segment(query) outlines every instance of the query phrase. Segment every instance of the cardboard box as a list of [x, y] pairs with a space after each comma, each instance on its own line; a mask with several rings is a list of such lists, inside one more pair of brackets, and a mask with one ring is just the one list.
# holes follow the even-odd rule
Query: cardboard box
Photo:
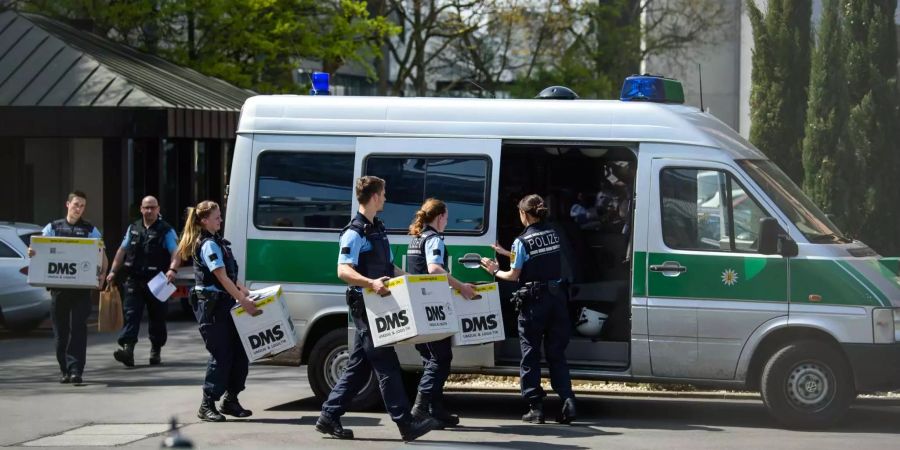
[[33, 286], [60, 288], [98, 289], [99, 285], [98, 278], [102, 269], [103, 245], [101, 239], [86, 238], [54, 237], [32, 236], [30, 245], [36, 254], [30, 259], [28, 273], [28, 283]]
[[409, 275], [393, 278], [385, 284], [391, 292], [389, 296], [381, 297], [369, 288], [363, 290], [364, 300], [373, 342], [376, 347], [394, 344], [399, 342], [411, 344], [435, 341], [451, 336], [457, 332], [458, 326], [449, 292], [447, 276], [443, 274], [436, 275]]
[[292, 349], [297, 345], [298, 340], [280, 284], [266, 288], [251, 291], [250, 295], [257, 307], [263, 313], [256, 316], [251, 316], [239, 305], [232, 308], [231, 314], [247, 356], [251, 362]]
[[498, 283], [491, 283], [476, 286], [475, 290], [480, 297], [472, 300], [467, 300], [455, 289], [450, 290], [454, 307], [459, 323], [459, 331], [452, 337], [452, 345], [459, 346], [481, 344], [505, 340], [505, 331], [499, 293]]

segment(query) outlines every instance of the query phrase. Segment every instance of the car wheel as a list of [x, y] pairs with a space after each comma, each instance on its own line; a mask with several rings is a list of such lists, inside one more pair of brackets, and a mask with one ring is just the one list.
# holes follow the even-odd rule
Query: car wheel
[[[329, 331], [314, 344], [308, 361], [307, 372], [310, 385], [318, 402], [324, 402], [346, 368], [350, 358], [350, 353], [347, 341], [347, 332], [343, 329]], [[381, 402], [381, 396], [374, 373], [371, 373], [369, 378], [351, 404], [351, 410], [371, 410]]]
[[816, 341], [801, 341], [789, 344], [774, 353], [766, 364], [762, 374], [761, 385], [761, 393], [764, 403], [772, 416], [783, 425], [793, 428], [817, 428], [831, 425], [844, 415], [855, 394], [852, 372], [843, 355], [836, 349], [824, 343]]

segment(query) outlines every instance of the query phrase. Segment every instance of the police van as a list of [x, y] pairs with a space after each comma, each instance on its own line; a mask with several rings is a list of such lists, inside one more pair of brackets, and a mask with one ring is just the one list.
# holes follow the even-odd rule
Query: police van
[[[445, 233], [452, 275], [467, 282], [494, 281], [477, 263], [479, 256], [494, 257], [493, 243], [507, 247], [522, 230], [515, 204], [527, 193], [544, 196], [563, 248], [563, 274], [569, 285], [573, 336], [566, 352], [573, 379], [689, 384], [717, 388], [759, 390], [770, 414], [789, 427], [827, 426], [841, 416], [858, 393], [900, 388], [900, 283], [897, 259], [883, 258], [861, 242], [849, 239], [765, 155], [712, 115], [684, 105], [681, 83], [661, 77], [629, 77], [618, 101], [578, 100], [557, 87], [532, 100], [311, 96], [259, 96], [247, 99], [240, 117], [227, 205], [225, 234], [242, 266], [241, 279], [252, 289], [281, 283], [298, 333], [301, 359], [316, 397], [324, 399], [348, 363], [348, 316], [343, 283], [335, 276], [339, 233], [358, 208], [353, 191], [355, 177], [372, 174], [386, 180], [387, 202], [381, 216], [389, 232], [396, 264], [406, 266], [407, 227], [424, 199], [435, 196], [448, 204], [450, 219]], [[507, 337], [503, 342], [454, 348], [453, 372], [518, 376], [520, 356], [513, 309], [504, 303], [503, 317], [480, 321], [481, 328], [504, 323]], [[368, 407], [381, 402], [376, 380], [371, 380], [356, 399], [356, 407]], [[405, 370], [421, 370], [419, 354], [402, 345], [397, 348]], [[586, 310], [607, 316], [602, 328], [577, 326]], [[501, 282], [502, 298], [508, 298], [514, 286]]]

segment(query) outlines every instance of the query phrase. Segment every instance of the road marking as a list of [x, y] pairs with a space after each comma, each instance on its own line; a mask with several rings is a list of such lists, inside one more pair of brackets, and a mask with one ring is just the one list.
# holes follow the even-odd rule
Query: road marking
[[39, 447], [100, 446], [109, 446], [122, 445], [138, 441], [154, 435], [165, 433], [169, 428], [169, 424], [93, 424], [70, 430], [60, 434], [41, 438], [19, 444], [23, 446]]

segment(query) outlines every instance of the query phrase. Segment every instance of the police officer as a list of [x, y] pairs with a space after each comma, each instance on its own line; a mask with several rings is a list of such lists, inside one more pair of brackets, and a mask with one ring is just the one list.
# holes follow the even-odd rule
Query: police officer
[[439, 423], [430, 417], [420, 421], [412, 416], [404, 388], [399, 360], [393, 347], [374, 347], [363, 302], [361, 288], [370, 288], [382, 295], [390, 293], [384, 284], [391, 276], [406, 274], [393, 264], [393, 257], [383, 223], [375, 215], [383, 209], [386, 200], [384, 180], [373, 176], [363, 176], [356, 181], [355, 192], [360, 206], [357, 214], [341, 233], [337, 275], [350, 286], [347, 291], [347, 301], [356, 330], [351, 355], [346, 368], [327, 399], [323, 404], [321, 413], [316, 425], [316, 431], [340, 439], [353, 439], [353, 432], [342, 427], [340, 420], [354, 398], [367, 381], [374, 370], [386, 409], [392, 420], [397, 424], [403, 441], [411, 441], [438, 427]]
[[124, 289], [124, 325], [118, 337], [119, 348], [113, 354], [114, 358], [128, 367], [134, 366], [134, 350], [138, 337], [142, 315], [146, 306], [149, 317], [149, 336], [151, 344], [149, 363], [153, 365], [161, 364], [161, 348], [165, 345], [167, 338], [166, 321], [167, 303], [159, 301], [149, 290], [148, 282], [159, 273], [175, 273], [181, 260], [176, 257], [174, 263], [170, 261], [177, 248], [177, 238], [174, 229], [159, 216], [159, 202], [155, 197], [147, 196], [142, 200], [140, 209], [142, 218], [130, 225], [116, 254], [106, 282], [111, 282], [123, 271], [125, 276]]
[[[437, 199], [431, 198], [426, 200], [416, 214], [409, 228], [409, 234], [413, 236], [407, 251], [407, 262], [411, 274], [448, 273], [448, 257], [444, 243], [443, 232], [447, 226], [449, 214], [445, 203]], [[415, 345], [423, 360], [424, 370], [418, 388], [418, 392], [412, 411], [413, 416], [417, 418], [433, 417], [441, 423], [442, 427], [459, 425], [459, 417], [446, 411], [443, 401], [443, 386], [450, 373], [450, 367], [452, 359], [451, 336], [440, 340]], [[459, 291], [463, 297], [470, 299], [475, 296], [474, 286], [460, 282], [448, 274], [449, 285]]]
[[[191, 304], [198, 322], [200, 333], [210, 354], [203, 389], [203, 398], [197, 415], [202, 421], [220, 422], [225, 420], [224, 414], [242, 418], [252, 415], [251, 411], [243, 408], [238, 400], [238, 394], [244, 390], [249, 367], [249, 362], [236, 329], [230, 311], [236, 303], [252, 316], [259, 312], [245, 287], [237, 284], [238, 266], [230, 248], [230, 243], [219, 235], [222, 221], [219, 206], [213, 201], [202, 201], [194, 208], [189, 208], [186, 224], [176, 252], [178, 259], [193, 259], [196, 284], [191, 293]], [[218, 410], [215, 403], [224, 393], [224, 398]]]
[[570, 424], [576, 417], [575, 403], [565, 353], [570, 337], [571, 329], [567, 308], [567, 292], [561, 280], [561, 259], [559, 238], [555, 230], [543, 220], [548, 216], [548, 209], [539, 195], [528, 195], [518, 203], [520, 221], [526, 227], [522, 234], [514, 240], [511, 252], [494, 245], [498, 253], [509, 256], [511, 266], [509, 271], [500, 271], [497, 261], [482, 257], [482, 267], [499, 279], [518, 282], [518, 289], [513, 297], [519, 308], [518, 327], [522, 357], [520, 369], [522, 395], [529, 403], [529, 412], [522, 416], [522, 421], [532, 423], [544, 423], [544, 417], [542, 400], [545, 394], [540, 384], [541, 372], [540, 362], [542, 344], [549, 367], [552, 388], [564, 402], [556, 422]]
[[[61, 373], [60, 383], [82, 384], [86, 358], [87, 332], [87, 321], [92, 309], [90, 289], [68, 289], [54, 288], [50, 290], [52, 300], [51, 305], [51, 312], [57, 359]], [[82, 219], [87, 201], [86, 194], [77, 190], [70, 193], [66, 203], [67, 213], [66, 217], [49, 223], [42, 231], [42, 236], [74, 237], [102, 239], [100, 231], [87, 221]], [[101, 272], [98, 281], [102, 286], [103, 278], [108, 262], [104, 251]], [[29, 247], [29, 257], [36, 253]]]

